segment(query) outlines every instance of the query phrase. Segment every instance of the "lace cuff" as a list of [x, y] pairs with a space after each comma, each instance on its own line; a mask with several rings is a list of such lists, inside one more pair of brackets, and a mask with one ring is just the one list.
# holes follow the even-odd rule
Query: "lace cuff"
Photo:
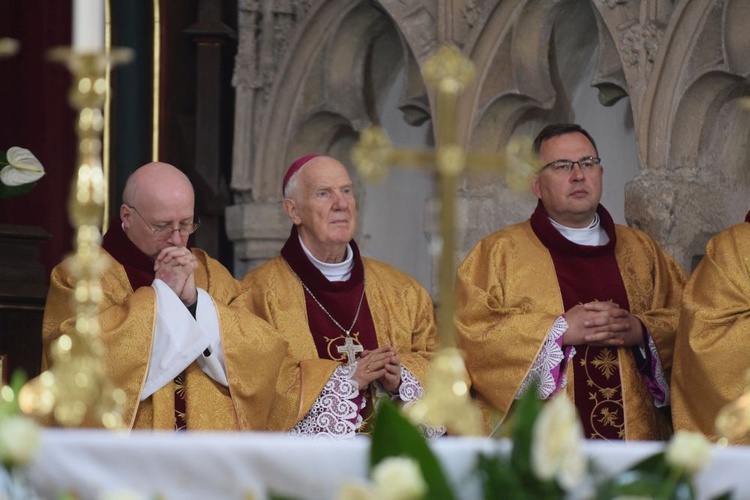
[[[383, 398], [403, 403], [403, 408], [409, 407], [423, 397], [424, 390], [421, 384], [413, 374], [406, 368], [402, 365], [400, 369], [401, 382], [398, 394], [393, 394], [384, 389], [382, 385], [379, 381], [373, 384], [374, 390], [374, 405], [377, 410]], [[446, 433], [445, 427], [431, 427], [421, 423], [416, 425], [426, 439], [431, 440], [441, 436]]]
[[[399, 398], [404, 404], [404, 408], [408, 407], [423, 397], [424, 390], [420, 383], [412, 373], [406, 368], [401, 365], [401, 384], [399, 388]], [[424, 437], [428, 440], [432, 440], [438, 438], [446, 433], [446, 429], [442, 426], [436, 427], [429, 426], [420, 422], [417, 426]]]
[[362, 424], [361, 410], [367, 401], [360, 395], [358, 385], [352, 378], [356, 370], [356, 364], [348, 366], [344, 365], [338, 366], [334, 371], [307, 415], [290, 431], [290, 435], [321, 438], [338, 438], [353, 437], [356, 431]]
[[648, 347], [650, 354], [651, 361], [650, 366], [650, 376], [645, 377], [648, 383], [650, 392], [654, 400], [655, 407], [665, 407], [670, 405], [670, 394], [669, 385], [666, 377], [664, 371], [657, 348], [652, 336], [648, 333]]
[[562, 338], [569, 326], [562, 314], [555, 321], [547, 333], [545, 341], [528, 374], [517, 391], [516, 398], [521, 397], [534, 381], [536, 383], [538, 396], [542, 399], [547, 399], [557, 391], [565, 387], [567, 383], [567, 377], [564, 370], [567, 361], [571, 360], [575, 354], [575, 349], [571, 348], [566, 357], [562, 347]]

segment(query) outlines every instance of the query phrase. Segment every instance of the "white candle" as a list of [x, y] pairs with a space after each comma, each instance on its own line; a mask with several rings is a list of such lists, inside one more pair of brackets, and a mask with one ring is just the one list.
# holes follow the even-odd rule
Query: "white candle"
[[73, 19], [72, 28], [73, 48], [78, 51], [87, 52], [102, 52], [104, 48], [104, 0], [74, 0], [73, 5]]

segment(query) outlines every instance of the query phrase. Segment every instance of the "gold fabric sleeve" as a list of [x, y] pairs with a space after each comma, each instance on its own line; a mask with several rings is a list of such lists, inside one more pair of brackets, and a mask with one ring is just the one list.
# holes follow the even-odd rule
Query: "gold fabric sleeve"
[[[486, 431], [507, 415], [522, 383], [545, 342], [547, 334], [555, 319], [565, 312], [553, 263], [549, 253], [526, 221], [490, 235], [479, 242], [458, 269], [456, 284], [457, 305], [456, 322], [461, 347], [465, 352], [473, 392], [485, 414]], [[616, 257], [629, 299], [631, 312], [642, 320], [655, 340], [661, 360], [667, 370], [671, 367], [674, 338], [684, 277], [682, 269], [643, 232], [617, 225]], [[654, 405], [647, 385], [636, 369], [629, 349], [619, 348], [618, 352], [625, 410], [626, 439], [661, 439], [669, 434], [669, 421]], [[569, 364], [567, 392], [573, 397], [574, 387], [573, 372]]]
[[[268, 322], [288, 343], [289, 347], [277, 383], [276, 396], [269, 420], [269, 430], [287, 431], [293, 428], [310, 410], [339, 363], [331, 360], [320, 359], [308, 325], [304, 291], [280, 255], [249, 273], [242, 281], [245, 288], [242, 298], [248, 309]], [[393, 345], [399, 353], [403, 365], [423, 383], [430, 356], [436, 345], [436, 332], [432, 304], [428, 294], [415, 280], [387, 265], [363, 258], [366, 278], [366, 294], [373, 319], [379, 345]]]
[[[507, 415], [519, 389], [541, 349], [547, 334], [554, 321], [564, 310], [553, 263], [548, 251], [535, 236], [527, 221], [492, 234], [479, 242], [458, 268], [456, 283], [456, 324], [459, 335], [459, 344], [466, 354], [466, 362], [474, 394], [478, 400], [488, 426]], [[499, 412], [499, 416], [489, 416], [490, 409]]]
[[717, 439], [714, 423], [719, 410], [742, 394], [744, 387], [744, 373], [750, 366], [750, 264], [750, 224], [744, 222], [718, 234], [708, 243], [705, 255], [693, 273], [685, 289], [675, 350], [672, 384], [673, 392], [673, 417], [675, 428], [703, 433], [712, 439]]
[[[122, 419], [132, 427], [139, 409], [139, 397], [146, 378], [152, 343], [155, 313], [155, 293], [151, 287], [143, 287], [133, 292], [123, 267], [103, 251], [108, 261], [108, 266], [100, 280], [103, 296], [98, 317], [102, 333], [101, 337], [106, 353], [107, 374], [114, 384], [125, 392], [127, 396]], [[43, 339], [42, 370], [48, 368], [50, 361], [50, 347], [61, 335], [74, 333], [75, 319], [71, 304], [75, 283], [67, 268], [67, 260], [54, 268], [51, 276], [43, 323]], [[99, 422], [88, 420], [83, 423], [84, 427], [102, 426]]]

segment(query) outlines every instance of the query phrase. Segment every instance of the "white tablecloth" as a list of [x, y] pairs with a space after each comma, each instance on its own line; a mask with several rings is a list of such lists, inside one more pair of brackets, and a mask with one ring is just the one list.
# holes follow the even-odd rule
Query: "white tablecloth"
[[[247, 499], [249, 493], [263, 499], [267, 490], [304, 499], [334, 499], [343, 483], [367, 476], [369, 440], [363, 437], [347, 441], [293, 439], [283, 435], [260, 433], [227, 434], [215, 433], [154, 433], [136, 432], [129, 435], [98, 431], [45, 430], [41, 449], [29, 470], [29, 479], [43, 498], [57, 498], [60, 492], [73, 492], [82, 499], [98, 499], [103, 492], [124, 489], [140, 493], [146, 498], [180, 499]], [[732, 488], [737, 499], [750, 499], [750, 447], [715, 447], [710, 464], [696, 482], [700, 498], [709, 498]], [[469, 438], [442, 438], [431, 444], [462, 499], [478, 498], [477, 484], [472, 475], [477, 453], [509, 448], [509, 442]], [[598, 466], [609, 472], [616, 472], [661, 449], [662, 443], [620, 443], [586, 442], [585, 450]]]

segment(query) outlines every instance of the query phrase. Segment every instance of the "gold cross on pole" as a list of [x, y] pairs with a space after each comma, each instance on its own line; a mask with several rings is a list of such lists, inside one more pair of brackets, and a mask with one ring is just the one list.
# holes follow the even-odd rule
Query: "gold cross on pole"
[[444, 45], [424, 63], [423, 75], [427, 85], [437, 91], [436, 117], [437, 129], [435, 152], [394, 148], [381, 128], [374, 126], [363, 131], [359, 141], [352, 150], [352, 158], [363, 178], [367, 180], [379, 180], [385, 177], [390, 165], [401, 165], [436, 171], [440, 206], [440, 227], [439, 295], [438, 324], [441, 347], [433, 359], [424, 397], [408, 410], [412, 419], [435, 426], [445, 426], [451, 432], [464, 435], [479, 434], [481, 416], [469, 397], [468, 377], [461, 352], [456, 348], [456, 337], [453, 319], [455, 307], [454, 295], [455, 207], [456, 194], [459, 178], [466, 170], [479, 171], [507, 171], [509, 186], [516, 188], [525, 185], [537, 162], [531, 151], [530, 140], [519, 139], [511, 142], [506, 149], [506, 155], [468, 152], [459, 144], [456, 122], [458, 98], [475, 74], [473, 65], [454, 45]]

